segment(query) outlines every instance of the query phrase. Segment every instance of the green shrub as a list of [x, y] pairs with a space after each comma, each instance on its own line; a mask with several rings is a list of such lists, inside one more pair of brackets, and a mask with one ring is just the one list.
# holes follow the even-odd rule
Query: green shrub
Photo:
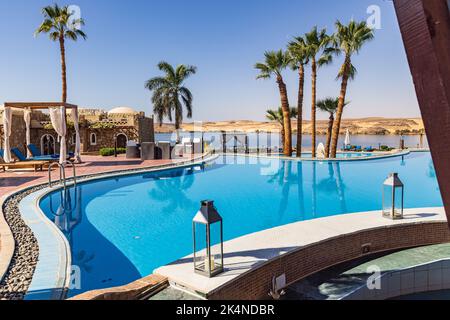
[[390, 146], [383, 145], [381, 146], [380, 147], [380, 151], [391, 151], [395, 148], [388, 147]]
[[[103, 148], [101, 149], [100, 150], [100, 155], [103, 156], [110, 156], [114, 155], [114, 148]], [[126, 149], [124, 148], [117, 148], [117, 154], [124, 154], [126, 153]]]

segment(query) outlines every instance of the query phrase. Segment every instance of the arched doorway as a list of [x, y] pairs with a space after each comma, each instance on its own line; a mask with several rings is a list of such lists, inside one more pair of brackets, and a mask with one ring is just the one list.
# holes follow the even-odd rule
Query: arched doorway
[[127, 136], [124, 134], [118, 134], [116, 140], [117, 138], [117, 148], [126, 148], [128, 140]]
[[42, 155], [51, 155], [55, 154], [55, 148], [56, 150], [55, 144], [55, 140], [53, 136], [49, 134], [46, 134], [41, 137], [41, 151]]

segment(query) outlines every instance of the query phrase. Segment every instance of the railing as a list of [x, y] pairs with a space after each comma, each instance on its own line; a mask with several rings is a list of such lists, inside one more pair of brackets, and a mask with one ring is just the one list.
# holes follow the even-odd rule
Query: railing
[[72, 166], [73, 175], [72, 178], [76, 187], [77, 181], [76, 168], [74, 163], [73, 163], [69, 161], [65, 161], [61, 164], [62, 163], [53, 163], [49, 165], [48, 172], [48, 176], [49, 180], [48, 185], [51, 189], [53, 186], [53, 180], [52, 182], [51, 172], [52, 168], [58, 166], [60, 173], [59, 180], [59, 184], [62, 184], [65, 191], [67, 188], [67, 181], [65, 172], [66, 166]]

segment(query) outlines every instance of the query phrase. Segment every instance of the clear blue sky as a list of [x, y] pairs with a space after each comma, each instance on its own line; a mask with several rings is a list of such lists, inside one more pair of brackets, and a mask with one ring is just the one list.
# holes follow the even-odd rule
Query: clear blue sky
[[[402, 117], [420, 116], [419, 110], [392, 2], [378, 0], [174, 0], [72, 0], [57, 3], [78, 5], [86, 22], [84, 30], [89, 36], [88, 40], [67, 45], [69, 101], [87, 107], [110, 109], [116, 106], [128, 106], [151, 113], [150, 93], [144, 89], [144, 81], [158, 74], [156, 64], [162, 59], [174, 64], [192, 64], [198, 66], [198, 73], [186, 83], [194, 95], [194, 120], [263, 119], [266, 108], [279, 106], [279, 96], [274, 80], [255, 80], [257, 73], [253, 68], [254, 64], [263, 59], [263, 51], [283, 48], [292, 37], [307, 32], [314, 24], [333, 31], [335, 20], [367, 19], [367, 6], [374, 4], [381, 6], [382, 29], [376, 31], [376, 39], [364, 48], [354, 62], [359, 71], [357, 78], [350, 86], [348, 98], [352, 103], [345, 112], [346, 117], [362, 117], [371, 116]], [[54, 2], [50, 0], [9, 0], [0, 2], [0, 101], [43, 101], [60, 99], [60, 63], [58, 46], [44, 35], [34, 38], [33, 33], [42, 20], [41, 8]], [[334, 64], [319, 71], [318, 86], [318, 97], [335, 96], [339, 93], [339, 83], [334, 80], [342, 60], [338, 57]], [[296, 103], [297, 75], [286, 69], [285, 76], [292, 106]], [[305, 102], [305, 118], [310, 116], [310, 79], [308, 73]]]

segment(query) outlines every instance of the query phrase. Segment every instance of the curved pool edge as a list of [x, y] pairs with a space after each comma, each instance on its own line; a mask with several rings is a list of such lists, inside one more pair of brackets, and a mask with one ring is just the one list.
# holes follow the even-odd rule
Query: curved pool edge
[[[223, 155], [233, 156], [233, 155], [249, 157], [263, 158], [268, 159], [289, 160], [299, 162], [345, 162], [366, 161], [377, 160], [397, 157], [406, 156], [411, 153], [418, 152], [430, 152], [423, 150], [397, 150], [394, 152], [381, 152], [378, 154], [371, 156], [365, 156], [350, 158], [338, 158], [334, 159], [330, 158], [304, 158], [290, 157], [282, 155], [270, 154], [256, 154], [236, 153], [238, 154], [230, 153], [226, 153]], [[345, 153], [360, 154], [365, 152], [347, 152]]]
[[46, 194], [46, 188], [35, 192], [22, 199], [19, 204], [19, 210], [23, 220], [29, 226], [37, 240], [39, 248], [39, 258], [32, 279], [31, 283], [25, 296], [24, 300], [59, 300], [64, 299], [70, 283], [71, 269], [71, 259], [69, 242], [60, 230], [43, 212], [39, 206], [39, 202]]
[[[124, 170], [116, 172], [97, 173], [96, 175], [89, 174], [87, 178], [79, 181], [82, 183], [87, 182], [95, 180], [107, 179], [113, 177], [122, 176], [126, 176], [148, 172], [162, 171], [171, 169], [176, 168], [184, 167], [188, 167], [211, 161], [220, 156], [218, 155], [214, 155], [205, 159], [204, 157], [194, 160], [190, 160], [185, 163], [180, 163], [154, 168], [146, 168], [140, 169]], [[62, 189], [62, 187], [57, 188], [53, 188], [46, 190], [46, 194], [44, 194], [39, 198], [41, 198], [48, 194], [56, 191]], [[389, 156], [392, 157], [396, 157], [401, 156], [398, 154]], [[358, 161], [365, 160], [369, 160], [367, 159], [353, 159]], [[68, 183], [68, 186], [70, 186], [74, 183]], [[36, 201], [37, 205], [39, 204], [39, 201]], [[291, 158], [288, 160], [296, 160]], [[406, 155], [410, 152], [405, 152]]]
[[352, 260], [369, 254], [423, 245], [450, 242], [450, 233], [444, 207], [421, 208], [405, 209], [405, 219], [393, 221], [382, 217], [381, 211], [373, 211], [345, 214], [292, 223], [243, 236], [224, 243], [224, 256], [225, 272], [214, 278], [206, 278], [193, 272], [192, 254], [165, 266], [155, 269], [154, 274], [168, 278], [171, 285], [187, 290], [210, 299], [228, 299], [247, 300], [267, 298], [273, 276], [279, 276], [284, 273], [287, 277], [286, 286], [317, 272], [340, 263]]
[[0, 283], [2, 282], [7, 272], [12, 258], [14, 253], [15, 247], [15, 242], [13, 234], [5, 218], [5, 213], [3, 208], [6, 201], [12, 197], [11, 193], [0, 198], [0, 260]]
[[[70, 283], [71, 269], [70, 246], [66, 238], [59, 229], [42, 211], [39, 204], [42, 199], [49, 194], [63, 189], [63, 186], [56, 186], [49, 188], [47, 183], [40, 183], [13, 192], [4, 197], [3, 201], [6, 202], [12, 197], [33, 189], [42, 187], [42, 189], [35, 191], [20, 201], [19, 208], [22, 218], [28, 227], [30, 227], [38, 242], [39, 250], [39, 260], [34, 272], [30, 286], [25, 296], [25, 300], [53, 300], [64, 299]], [[155, 172], [173, 169], [193, 166], [215, 160], [219, 155], [209, 153], [192, 159], [164, 165], [160, 165], [152, 167], [145, 167], [137, 169], [127, 169], [114, 172], [101, 172], [94, 174], [88, 174], [77, 177], [77, 183], [80, 184], [88, 182], [116, 177], [133, 175], [142, 173]], [[14, 252], [14, 248], [9, 250], [5, 262], [6, 267], [5, 275], [10, 265], [12, 257]], [[75, 184], [72, 180], [67, 182], [68, 189]], [[58, 252], [55, 256], [55, 251]]]

